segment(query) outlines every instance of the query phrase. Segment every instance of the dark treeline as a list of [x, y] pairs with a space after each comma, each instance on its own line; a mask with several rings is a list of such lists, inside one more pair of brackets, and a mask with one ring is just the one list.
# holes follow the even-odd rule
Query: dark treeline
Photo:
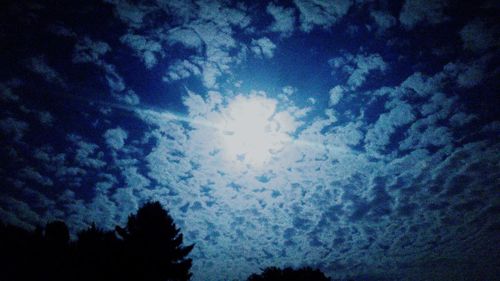
[[288, 268], [282, 269], [274, 267], [269, 267], [264, 270], [261, 274], [252, 274], [246, 281], [329, 281], [330, 279], [325, 276], [322, 272], [317, 269], [313, 269], [308, 267], [297, 269]]
[[[182, 234], [167, 211], [157, 202], [151, 202], [141, 207], [136, 214], [129, 216], [127, 223], [124, 227], [117, 226], [113, 231], [100, 230], [94, 225], [78, 233], [76, 240], [71, 241], [68, 228], [63, 221], [50, 222], [44, 227], [30, 231], [17, 227], [0, 223], [0, 280], [11, 281], [25, 280], [36, 281], [101, 281], [119, 280], [152, 281], [179, 281], [190, 280], [192, 260], [187, 257], [195, 245], [184, 246]], [[260, 274], [253, 274], [246, 280], [251, 281], [318, 281], [331, 280], [319, 271], [311, 268], [294, 269], [288, 268], [282, 269], [271, 267], [266, 269]]]
[[68, 229], [64, 222], [58, 221], [47, 224], [45, 229], [39, 228], [31, 232], [12, 226], [0, 225], [0, 280], [13, 281], [20, 280], [67, 281], [74, 280], [78, 281], [121, 280], [170, 280], [174, 281], [189, 280], [192, 261], [187, 256], [194, 246], [183, 246], [183, 236], [168, 213], [158, 202], [146, 204], [138, 210], [137, 214], [129, 216], [128, 221], [125, 227], [117, 226], [114, 231], [106, 231], [98, 229], [94, 225], [78, 234], [76, 241], [71, 241]]

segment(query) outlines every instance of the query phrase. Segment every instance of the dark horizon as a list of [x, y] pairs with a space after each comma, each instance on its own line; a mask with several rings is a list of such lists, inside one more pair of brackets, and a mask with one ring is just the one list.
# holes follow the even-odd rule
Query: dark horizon
[[91, 0], [87, 1], [9, 0], [0, 3], [0, 222], [29, 229], [55, 221], [64, 221], [72, 237], [90, 226], [111, 230], [124, 224], [145, 202], [158, 201], [166, 208], [182, 232], [186, 245], [197, 245], [191, 252], [193, 281], [242, 280], [266, 267], [290, 268], [313, 267], [334, 280], [454, 280], [497, 279], [500, 274], [500, 113], [499, 83], [500, 7], [497, 1], [407, 0], [286, 0], [252, 1], [224, 0]]

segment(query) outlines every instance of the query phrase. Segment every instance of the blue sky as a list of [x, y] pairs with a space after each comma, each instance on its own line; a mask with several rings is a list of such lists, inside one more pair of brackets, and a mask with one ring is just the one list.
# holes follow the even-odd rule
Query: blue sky
[[246, 2], [226, 1], [146, 1], [108, 0], [77, 3], [46, 1], [11, 1], [2, 8], [0, 24], [0, 94], [1, 177], [0, 220], [29, 228], [58, 218], [66, 221], [74, 232], [95, 223], [102, 228], [113, 228], [147, 200], [158, 200], [167, 207], [184, 234], [187, 243], [197, 243], [192, 253], [194, 280], [241, 280], [267, 266], [313, 266], [338, 279], [363, 277], [372, 280], [470, 280], [474, 275], [490, 281], [498, 276], [499, 182], [499, 148], [498, 72], [500, 27], [495, 20], [500, 7], [495, 1], [468, 2], [436, 0], [372, 1], [367, 0]]

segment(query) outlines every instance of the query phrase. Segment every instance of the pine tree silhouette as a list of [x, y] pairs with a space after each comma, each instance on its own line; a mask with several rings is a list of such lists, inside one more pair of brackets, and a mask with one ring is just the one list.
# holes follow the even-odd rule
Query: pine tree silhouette
[[127, 280], [139, 280], [150, 281], [163, 280], [180, 281], [189, 280], [191, 276], [190, 269], [192, 264], [192, 260], [186, 257], [195, 245], [183, 246], [183, 236], [168, 213], [159, 202], [146, 203], [146, 204], [139, 209], [136, 215], [129, 216], [127, 224], [125, 228], [117, 227], [116, 231], [122, 238], [125, 244], [125, 249], [123, 254], [124, 260], [124, 265], [123, 272]]

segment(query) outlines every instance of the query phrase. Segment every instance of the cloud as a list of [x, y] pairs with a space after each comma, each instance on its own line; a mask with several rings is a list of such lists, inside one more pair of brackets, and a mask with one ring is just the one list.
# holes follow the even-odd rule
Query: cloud
[[203, 84], [208, 88], [218, 88], [217, 79], [221, 74], [222, 76], [222, 72], [217, 63], [209, 62], [203, 64], [202, 69]]
[[340, 69], [349, 75], [347, 82], [347, 85], [353, 90], [359, 88], [365, 81], [368, 75], [373, 71], [377, 70], [382, 72], [386, 70], [387, 66], [385, 62], [378, 53], [366, 55], [362, 54], [355, 55], [349, 54], [345, 54], [344, 56], [333, 58], [328, 61], [331, 67], [335, 69]]
[[339, 86], [335, 86], [329, 90], [329, 106], [333, 106], [337, 104], [343, 96], [344, 89], [343, 88]]
[[402, 25], [407, 29], [412, 29], [419, 24], [434, 25], [443, 22], [448, 18], [444, 14], [444, 9], [447, 5], [447, 0], [405, 0], [403, 7], [399, 16], [399, 19]]
[[74, 51], [72, 59], [73, 63], [90, 63], [101, 64], [101, 57], [110, 51], [111, 51], [111, 47], [107, 43], [100, 41], [93, 41], [88, 37], [84, 37], [83, 40], [78, 41], [74, 48]]
[[[236, 8], [228, 7], [221, 3], [217, 2], [200, 2], [198, 6], [189, 6], [188, 10], [190, 15], [198, 15], [195, 17], [182, 17], [183, 26], [166, 31], [167, 42], [172, 45], [179, 43], [189, 49], [195, 49], [198, 54], [180, 60], [185, 67], [188, 64], [198, 66], [204, 85], [208, 88], [218, 88], [217, 78], [229, 72], [231, 65], [238, 62], [240, 56], [232, 54], [239, 45], [232, 35], [237, 28], [242, 29], [246, 28], [250, 24], [250, 19], [247, 15], [243, 4]], [[170, 81], [188, 77], [189, 72], [194, 73], [190, 71], [185, 72], [181, 75], [171, 75], [166, 81]], [[178, 63], [172, 68], [178, 68]]]
[[40, 164], [36, 167], [38, 167], [42, 170], [51, 174], [51, 178], [60, 181], [68, 181], [77, 185], [78, 185], [81, 180], [81, 177], [87, 175], [87, 171], [81, 167], [75, 166], [67, 166], [73, 164], [68, 162], [66, 153], [57, 153], [52, 146], [43, 146], [43, 147], [35, 149], [33, 153], [33, 159]]
[[191, 168], [189, 160], [184, 157], [185, 155], [183, 152], [187, 150], [187, 135], [186, 131], [181, 124], [173, 122], [171, 118], [165, 118], [160, 114], [152, 112], [143, 112], [140, 117], [147, 123], [158, 127], [159, 128], [151, 132], [150, 137], [156, 141], [156, 146], [151, 149], [144, 158], [148, 169], [147, 176], [155, 181], [159, 186], [166, 187], [175, 187], [178, 183], [182, 182], [182, 177], [186, 177]]
[[440, 120], [445, 120], [449, 115], [456, 100], [452, 98], [448, 98], [443, 94], [439, 92], [433, 95], [432, 95], [429, 102], [421, 106], [420, 111], [422, 113], [423, 117], [413, 123], [406, 133], [406, 138], [400, 142], [400, 149], [406, 150], [407, 149], [414, 149], [432, 146], [443, 146], [452, 144], [453, 136], [451, 131], [447, 127], [439, 126]]
[[18, 102], [20, 99], [20, 97], [12, 92], [12, 88], [14, 87], [11, 87], [5, 83], [0, 83], [0, 92], [1, 92], [0, 96], [0, 100], [4, 102]]
[[39, 111], [38, 113], [38, 117], [40, 121], [40, 123], [44, 125], [45, 126], [52, 126], [54, 122], [54, 118], [52, 114], [50, 112], [46, 111]]
[[475, 19], [468, 23], [461, 29], [459, 33], [462, 40], [464, 49], [470, 50], [476, 53], [480, 53], [500, 44], [500, 42], [497, 38], [498, 38], [498, 32], [495, 32], [495, 27], [487, 25], [487, 23], [480, 19]]
[[[499, 177], [496, 137], [500, 131], [500, 123], [493, 117], [494, 110], [476, 111], [489, 102], [483, 100], [493, 81], [496, 57], [491, 51], [495, 47], [469, 47], [489, 40], [462, 39], [466, 50], [450, 51], [436, 60], [427, 58], [429, 51], [407, 47], [415, 40], [421, 40], [421, 32], [405, 32], [387, 38], [390, 53], [383, 50], [382, 45], [363, 42], [364, 36], [373, 37], [372, 28], [380, 32], [394, 28], [393, 5], [372, 5], [371, 1], [297, 1], [294, 7], [277, 2], [258, 4], [267, 11], [263, 18], [255, 13], [255, 5], [228, 1], [148, 1], [108, 0], [121, 24], [104, 17], [102, 22], [114, 27], [111, 37], [78, 38], [70, 32], [50, 33], [51, 38], [76, 45], [55, 60], [73, 55], [73, 61], [85, 65], [109, 90], [111, 98], [126, 105], [138, 105], [146, 89], [169, 88], [169, 108], [147, 109], [135, 106], [124, 121], [122, 111], [87, 108], [87, 102], [75, 102], [76, 109], [31, 107], [31, 81], [0, 83], [1, 104], [6, 109], [0, 120], [0, 131], [9, 144], [0, 149], [9, 161], [1, 162], [0, 175], [6, 184], [1, 196], [0, 217], [19, 224], [52, 218], [66, 219], [73, 228], [84, 228], [92, 221], [109, 228], [124, 221], [143, 201], [160, 200], [170, 211], [189, 243], [197, 243], [193, 255], [195, 280], [242, 280], [265, 264], [318, 265], [334, 279], [371, 276], [375, 280], [414, 280], [433, 263], [445, 268], [447, 263], [463, 265], [448, 258], [459, 252], [468, 260], [477, 260], [478, 253], [487, 258], [488, 233], [499, 227], [494, 215], [499, 211], [494, 183]], [[294, 54], [304, 54], [302, 42], [313, 43], [310, 54], [321, 59], [342, 47], [351, 50], [329, 61], [333, 76], [311, 59], [300, 69], [295, 69], [266, 86], [272, 92], [248, 91], [249, 81], [240, 80], [245, 61], [254, 55], [279, 61], [278, 50], [283, 45]], [[415, 7], [419, 1], [406, 1], [401, 24], [408, 29], [423, 27], [433, 36], [432, 21], [441, 21], [455, 33], [466, 23], [443, 20], [446, 9], [432, 3], [426, 7]], [[335, 24], [343, 28], [348, 10], [367, 16], [350, 42], [363, 43], [362, 49], [338, 40], [323, 40]], [[257, 121], [267, 124], [256, 129], [284, 141], [265, 151], [265, 165], [257, 165], [250, 147], [233, 143], [252, 143], [250, 131]], [[44, 132], [41, 123], [60, 125], [53, 135], [44, 134], [42, 145], [27, 138]], [[316, 83], [311, 86], [294, 79], [311, 65]], [[147, 66], [129, 70], [120, 63], [138, 57]], [[71, 125], [68, 120], [78, 120], [77, 133], [61, 137], [58, 132]], [[484, 19], [469, 32], [492, 29]], [[444, 257], [426, 263], [432, 248]], [[47, 64], [55, 62], [49, 53], [41, 57]], [[169, 85], [154, 85], [161, 76]], [[432, 273], [427, 274], [429, 280], [443, 280]], [[52, 192], [61, 185], [67, 187], [65, 192]], [[87, 34], [80, 26], [68, 29]], [[161, 72], [148, 71], [148, 67], [162, 68]], [[302, 32], [295, 31], [296, 16]], [[187, 91], [174, 90], [186, 83]], [[259, 116], [238, 122], [254, 113]], [[38, 195], [49, 190], [47, 199]], [[26, 72], [26, 58], [20, 69]], [[427, 19], [435, 13], [440, 19]]]
[[235, 7], [231, 7], [220, 2], [211, 2], [199, 2], [200, 9], [197, 11], [200, 17], [204, 20], [210, 20], [214, 22], [220, 26], [227, 26], [231, 25], [236, 26], [240, 28], [245, 28], [250, 24], [251, 20], [247, 13], [247, 9], [245, 5], [236, 5]]
[[84, 219], [89, 222], [92, 222], [103, 227], [107, 229], [112, 229], [118, 224], [122, 223], [122, 221], [116, 220], [115, 215], [119, 214], [117, 204], [110, 199], [111, 198], [101, 191], [101, 193], [98, 189], [97, 195], [92, 198], [91, 202], [85, 206], [85, 211], [80, 213], [81, 219]]
[[84, 167], [90, 168], [99, 169], [106, 166], [106, 162], [102, 160], [103, 156], [103, 153], [98, 151], [99, 146], [95, 144], [84, 141], [80, 136], [73, 134], [67, 135], [67, 139], [71, 142], [77, 147], [74, 153], [74, 158], [76, 162]]
[[342, 0], [329, 2], [321, 1], [294, 0], [295, 5], [296, 5], [300, 12], [301, 30], [305, 32], [310, 32], [314, 27], [318, 26], [326, 29], [330, 27], [335, 23], [347, 13], [353, 2], [349, 0]]
[[218, 88], [217, 78], [229, 72], [232, 64], [236, 63], [240, 59], [238, 55], [230, 54], [238, 45], [236, 41], [232, 36], [234, 25], [243, 28], [248, 24], [248, 20], [244, 12], [239, 10], [219, 7], [221, 11], [216, 11], [217, 5], [211, 6], [205, 4], [200, 7], [201, 10], [196, 12], [202, 15], [200, 19], [191, 21], [185, 24], [184, 28], [175, 28], [167, 32], [167, 42], [170, 44], [181, 44], [185, 47], [190, 49], [195, 48], [197, 53], [184, 59], [179, 59], [169, 66], [169, 70], [163, 81], [170, 82], [186, 78], [192, 75], [201, 76], [204, 84], [207, 88]]
[[459, 74], [457, 78], [457, 82], [460, 87], [469, 88], [473, 87], [481, 83], [484, 77], [484, 70], [483, 66], [475, 64], [468, 67], [461, 73]]
[[483, 126], [481, 130], [483, 132], [487, 132], [500, 133], [500, 121], [493, 121]]
[[58, 167], [56, 172], [55, 175], [57, 178], [61, 179], [65, 177], [72, 177], [72, 180], [76, 180], [73, 182], [78, 184], [75, 185], [79, 185], [80, 179], [76, 176], [84, 176], [88, 173], [83, 169], [79, 167], [68, 167], [62, 165]]
[[192, 75], [200, 75], [201, 73], [201, 68], [188, 60], [179, 60], [170, 65], [166, 74], [162, 79], [166, 82], [170, 82], [190, 77]]
[[402, 101], [398, 101], [394, 103], [393, 108], [387, 113], [381, 114], [375, 124], [367, 131], [365, 139], [368, 148], [382, 149], [390, 143], [390, 137], [398, 127], [405, 125], [415, 120], [415, 116], [413, 112], [412, 106]]
[[30, 70], [42, 76], [47, 82], [57, 84], [61, 86], [65, 86], [66, 84], [61, 75], [54, 69], [50, 66], [48, 64], [45, 57], [43, 56], [39, 56], [37, 57], [32, 57], [28, 62], [28, 66]]
[[125, 83], [122, 77], [118, 74], [114, 65], [108, 64], [102, 62], [101, 67], [104, 69], [105, 73], [105, 78], [110, 89], [114, 93], [123, 91], [127, 88], [126, 87]]
[[338, 127], [333, 130], [331, 135], [334, 139], [332, 144], [340, 146], [354, 146], [359, 144], [362, 139], [363, 141], [364, 135], [360, 129], [361, 125], [360, 123], [349, 123]]
[[410, 90], [410, 94], [416, 93], [419, 96], [427, 96], [439, 91], [442, 85], [443, 76], [437, 75], [430, 77], [426, 76], [419, 72], [415, 72], [406, 79], [401, 85], [404, 89]]
[[[54, 160], [51, 156], [53, 148], [50, 146], [45, 146], [47, 147], [38, 148], [34, 150], [33, 155], [34, 158], [45, 162], [51, 162]], [[63, 162], [64, 160], [64, 155], [62, 158]]]
[[127, 187], [137, 190], [141, 190], [145, 188], [150, 185], [150, 180], [145, 177], [139, 173], [137, 167], [128, 167], [123, 170], [122, 175], [124, 176]]
[[53, 181], [48, 177], [41, 174], [32, 167], [25, 167], [27, 168], [23, 168], [20, 172], [20, 177], [24, 179], [30, 180], [35, 182], [38, 184], [45, 186], [51, 186], [53, 185]]
[[441, 74], [435, 76], [434, 80], [438, 79], [444, 82], [448, 79], [453, 79], [458, 87], [466, 89], [472, 88], [482, 84], [490, 79], [487, 69], [491, 66], [492, 62], [492, 54], [486, 54], [476, 58], [464, 61], [451, 62], [445, 65]]
[[126, 131], [119, 127], [112, 129], [108, 129], [103, 135], [108, 146], [113, 149], [118, 150], [122, 149], [125, 144], [125, 140], [128, 138], [128, 134]]
[[101, 173], [100, 175], [99, 173], [99, 180], [95, 185], [96, 192], [100, 193], [105, 194], [112, 189], [112, 187], [118, 183], [117, 179], [114, 175], [105, 173]]
[[213, 110], [215, 106], [220, 105], [222, 97], [218, 92], [212, 92], [212, 95], [210, 95], [207, 102], [205, 100], [203, 97], [193, 92], [188, 90], [187, 95], [183, 99], [183, 104], [189, 108], [189, 115], [192, 117], [200, 117], [204, 118]]
[[118, 101], [122, 102], [128, 105], [133, 105], [131, 106], [138, 105], [140, 102], [140, 97], [132, 90], [128, 90], [120, 93], [112, 93], [113, 97]]
[[183, 28], [177, 27], [179, 28], [174, 28], [169, 30], [167, 34], [167, 43], [170, 45], [181, 44], [185, 47], [189, 49], [194, 48], [192, 49], [197, 49], [202, 47], [204, 43], [202, 39], [195, 29], [191, 28]]
[[106, 62], [102, 57], [107, 53], [111, 51], [111, 47], [105, 42], [92, 40], [88, 37], [84, 37], [83, 40], [79, 40], [75, 45], [72, 60], [73, 63], [91, 63], [103, 70], [105, 79], [111, 91], [112, 96], [123, 102], [139, 102], [133, 95], [131, 91], [122, 95], [117, 94], [127, 89], [124, 80], [117, 71], [115, 66]]
[[[457, 98], [449, 98], [444, 94], [440, 92], [436, 92], [431, 96], [429, 97], [428, 101], [420, 105], [419, 110], [423, 117], [427, 117], [432, 116], [429, 120], [435, 120], [442, 119], [446, 118], [449, 114], [456, 99]], [[422, 121], [425, 118], [421, 118]]]
[[474, 114], [467, 114], [463, 112], [457, 112], [451, 117], [450, 118], [450, 122], [452, 126], [458, 127], [463, 126], [478, 118], [479, 117]]
[[[421, 148], [440, 147], [450, 147], [455, 140], [451, 129], [441, 124], [450, 117], [458, 101], [456, 97], [444, 95], [446, 85], [443, 81], [448, 81], [455, 78], [457, 74], [456, 67], [449, 64], [441, 71], [432, 76], [426, 76], [419, 73], [414, 73], [404, 80], [399, 87], [389, 90], [390, 98], [385, 104], [386, 108], [398, 109], [402, 105], [402, 100], [407, 101], [403, 103], [407, 105], [402, 108], [406, 108], [404, 116], [398, 117], [405, 122], [395, 126], [391, 126], [388, 116], [385, 113], [380, 116], [374, 127], [367, 131], [367, 138], [379, 143], [372, 147], [388, 145], [391, 137], [397, 127], [406, 125], [410, 123], [412, 125], [402, 130], [398, 129], [401, 135], [396, 135], [400, 150], [413, 150]], [[453, 119], [453, 126], [461, 126], [460, 114]], [[416, 98], [421, 99], [418, 106], [409, 102]], [[381, 120], [385, 125], [378, 127]], [[472, 119], [466, 121], [464, 118], [464, 124], [471, 121]], [[372, 146], [369, 141], [368, 145]]]
[[33, 229], [40, 224], [43, 220], [37, 212], [30, 207], [30, 205], [23, 201], [13, 198], [14, 197], [1, 196], [0, 199], [0, 219], [6, 223], [10, 223], [15, 225], [24, 227], [28, 229]]
[[373, 19], [377, 25], [377, 29], [380, 34], [396, 24], [397, 22], [396, 18], [386, 11], [372, 10], [371, 9], [370, 14], [370, 15]]
[[294, 94], [296, 91], [297, 93], [297, 88], [287, 85], [289, 86], [286, 86], [282, 88], [282, 92], [288, 96], [290, 96]]
[[131, 27], [135, 28], [139, 28], [143, 26], [144, 22], [143, 22], [146, 15], [153, 10], [153, 8], [145, 5], [140, 4], [136, 5], [126, 0], [125, 1], [119, 0], [105, 0], [106, 2], [114, 4], [115, 8], [115, 14], [118, 18]]
[[419, 120], [414, 123], [409, 130], [409, 136], [400, 143], [400, 149], [404, 150], [421, 148], [425, 148], [431, 146], [444, 146], [452, 143], [453, 138], [449, 129], [443, 126], [429, 126], [423, 122]]
[[288, 8], [277, 5], [271, 2], [266, 6], [266, 12], [272, 16], [274, 20], [268, 29], [273, 32], [278, 32], [283, 37], [287, 37], [291, 36], [294, 31], [296, 18], [295, 17], [295, 10], [292, 8]]
[[120, 41], [135, 50], [138, 57], [140, 57], [147, 68], [150, 69], [157, 64], [157, 56], [162, 54], [162, 48], [161, 44], [155, 41], [149, 40], [145, 37], [140, 35], [130, 33], [120, 37]]
[[77, 37], [77, 34], [73, 31], [65, 26], [61, 24], [51, 24], [53, 25], [49, 25], [48, 30], [49, 31], [59, 36], [74, 38]]
[[29, 129], [29, 125], [25, 122], [11, 117], [6, 117], [8, 118], [0, 119], [0, 130], [4, 135], [9, 137], [16, 142], [20, 142], [28, 130]]
[[276, 49], [276, 45], [268, 38], [267, 37], [263, 37], [261, 38], [256, 40], [252, 39], [252, 41], [250, 49], [259, 57], [272, 58], [274, 55], [274, 50]]
[[[186, 56], [180, 56], [169, 66], [169, 70], [162, 80], [169, 82], [187, 78], [192, 75], [201, 77], [204, 85], [210, 89], [218, 88], [218, 78], [226, 74], [230, 74], [231, 67], [245, 59], [248, 47], [237, 41], [233, 35], [237, 32], [244, 35], [249, 33], [244, 31], [249, 27], [251, 21], [245, 5], [231, 5], [225, 2], [201, 1], [194, 3], [182, 1], [158, 1], [149, 5], [139, 4], [133, 4], [127, 1], [112, 1], [115, 6], [117, 16], [130, 25], [135, 33], [132, 39], [129, 32], [121, 39], [137, 50], [140, 54], [147, 67], [151, 67], [157, 62], [158, 52], [162, 55], [162, 50], [157, 47], [164, 42], [170, 46], [179, 45], [189, 50]], [[148, 26], [155, 31], [147, 35], [139, 34], [136, 30], [144, 25], [144, 17], [150, 13], [164, 14], [171, 18], [175, 24], [171, 27], [167, 28], [153, 21], [147, 21]], [[260, 43], [255, 48], [265, 48], [260, 51], [263, 56], [271, 56], [273, 52], [270, 43], [262, 47]], [[138, 13], [131, 13], [135, 7]], [[258, 41], [263, 44], [270, 42]]]

